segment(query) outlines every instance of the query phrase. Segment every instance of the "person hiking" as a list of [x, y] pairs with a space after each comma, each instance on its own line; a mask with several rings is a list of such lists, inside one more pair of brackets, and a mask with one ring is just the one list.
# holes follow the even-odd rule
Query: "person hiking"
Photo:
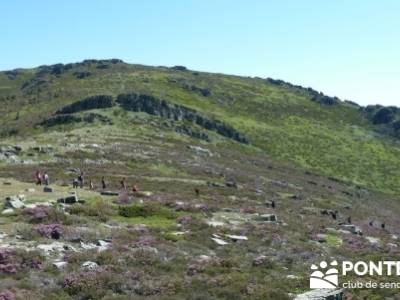
[[35, 174], [36, 178], [36, 185], [42, 185], [42, 176], [40, 171], [36, 171], [36, 176]]
[[123, 178], [120, 182], [121, 186], [121, 189], [126, 190], [127, 189], [126, 186], [126, 179], [124, 176]]
[[106, 188], [106, 184], [104, 176], [103, 176], [101, 180], [102, 188], [104, 191]]
[[78, 185], [78, 180], [79, 179], [75, 178], [73, 180], [73, 188], [76, 189], [77, 189], [79, 184]]
[[94, 188], [93, 182], [91, 179], [89, 182], [89, 186], [90, 190], [93, 190]]
[[48, 186], [49, 184], [49, 176], [46, 171], [43, 176], [43, 180], [45, 185]]
[[78, 179], [80, 187], [81, 188], [83, 188], [84, 184], [84, 174], [82, 170], [79, 176], [78, 175]]

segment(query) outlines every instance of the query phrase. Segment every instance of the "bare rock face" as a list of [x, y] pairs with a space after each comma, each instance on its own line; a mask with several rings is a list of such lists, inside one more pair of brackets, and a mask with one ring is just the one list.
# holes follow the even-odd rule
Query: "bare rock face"
[[58, 111], [57, 110], [57, 114], [69, 114], [92, 109], [108, 108], [113, 106], [113, 99], [111, 96], [105, 95], [96, 95], [98, 96], [94, 96], [86, 98], [80, 101], [74, 103], [70, 105], [66, 106]]
[[177, 121], [189, 121], [207, 130], [214, 131], [223, 136], [237, 141], [241, 143], [248, 144], [248, 140], [244, 135], [233, 128], [217, 120], [210, 119], [187, 107], [170, 103], [164, 100], [161, 100], [149, 95], [139, 94], [122, 94], [118, 96], [117, 101], [123, 109], [138, 112], [144, 112], [153, 115], [155, 115]]

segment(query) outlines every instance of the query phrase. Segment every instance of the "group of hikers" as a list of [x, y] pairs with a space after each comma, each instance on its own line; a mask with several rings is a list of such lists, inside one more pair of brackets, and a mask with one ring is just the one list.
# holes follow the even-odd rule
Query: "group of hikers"
[[[78, 176], [78, 177], [73, 179], [73, 188], [77, 189], [78, 187], [83, 188], [85, 184], [85, 175], [83, 171], [81, 171]], [[128, 190], [128, 189], [125, 176], [120, 182], [120, 188], [123, 190]], [[101, 186], [103, 190], [107, 190], [107, 185], [104, 175], [101, 179]], [[89, 183], [89, 189], [92, 190], [94, 189], [94, 184], [92, 180], [90, 178]], [[139, 190], [137, 186], [138, 185], [133, 185], [132, 190], [134, 192], [138, 192]]]
[[[39, 185], [44, 185], [48, 186], [49, 184], [49, 176], [47, 172], [42, 172], [38, 170], [35, 174], [36, 184]], [[85, 186], [85, 175], [83, 171], [80, 171], [79, 175], [75, 178], [73, 179], [72, 183], [73, 189], [82, 188]], [[128, 187], [124, 176], [120, 182], [120, 188], [123, 190], [128, 191]], [[107, 185], [104, 175], [101, 179], [101, 186], [103, 190], [107, 190]], [[92, 180], [90, 178], [88, 186], [90, 190], [94, 190], [94, 184]], [[138, 186], [134, 184], [131, 188], [132, 192], [139, 192]]]
[[49, 184], [49, 174], [48, 176], [47, 172], [42, 173], [41, 171], [37, 170], [35, 175], [36, 181], [36, 185], [44, 185], [48, 186]]

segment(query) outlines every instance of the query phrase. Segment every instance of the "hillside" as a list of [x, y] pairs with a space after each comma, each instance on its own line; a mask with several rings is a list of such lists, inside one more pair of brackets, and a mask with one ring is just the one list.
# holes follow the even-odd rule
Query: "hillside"
[[[279, 80], [241, 77], [192, 71], [180, 66], [170, 68], [133, 65], [113, 59], [0, 72], [0, 197], [4, 202], [0, 217], [0, 297], [39, 299], [260, 299], [285, 300], [307, 290], [310, 265], [325, 259], [388, 260], [399, 255], [400, 209], [399, 111], [396, 107], [362, 106]], [[346, 291], [348, 299], [395, 299], [396, 290], [356, 290]], [[34, 184], [37, 169], [50, 175], [50, 190]], [[83, 170], [85, 178], [84, 186], [73, 189], [72, 184]], [[106, 187], [102, 188], [101, 177], [105, 178]], [[350, 276], [341, 280], [356, 280]]]
[[338, 99], [325, 96], [313, 90], [294, 86], [284, 82], [270, 79], [251, 78], [196, 72], [180, 68], [150, 67], [126, 64], [119, 60], [96, 61], [88, 60], [81, 63], [63, 65], [43, 66], [35, 69], [10, 71], [0, 73], [1, 125], [1, 134], [5, 136], [15, 133], [29, 135], [32, 131], [27, 131], [26, 127], [35, 128], [44, 120], [66, 105], [86, 98], [90, 96], [109, 95], [115, 98], [119, 95], [132, 93], [145, 95], [193, 109], [203, 115], [220, 121], [231, 126], [247, 136], [253, 149], [257, 149], [271, 156], [285, 161], [290, 160], [305, 168], [340, 179], [391, 193], [399, 193], [400, 169], [397, 134], [400, 127], [396, 121], [398, 111], [394, 108], [371, 107], [363, 108], [349, 102], [342, 102]]

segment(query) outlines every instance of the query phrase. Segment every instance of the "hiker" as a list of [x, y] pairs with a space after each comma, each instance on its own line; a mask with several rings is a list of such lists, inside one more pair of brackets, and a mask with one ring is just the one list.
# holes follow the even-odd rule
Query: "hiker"
[[73, 188], [76, 189], [78, 188], [78, 179], [74, 178], [73, 181]]
[[46, 171], [43, 176], [43, 180], [45, 185], [48, 186], [49, 184], [49, 176]]
[[121, 189], [126, 190], [127, 189], [126, 186], [126, 179], [124, 176], [123, 178], [120, 182], [121, 186]]
[[274, 210], [276, 206], [276, 205], [274, 200], [272, 200], [271, 202], [271, 206]]
[[200, 190], [197, 188], [195, 188], [195, 192], [196, 196], [200, 196]]
[[42, 176], [40, 171], [36, 171], [36, 185], [42, 185]]
[[84, 182], [84, 174], [82, 170], [79, 176], [78, 175], [78, 179], [80, 187], [81, 188], [83, 188]]
[[348, 224], [352, 224], [351, 216], [350, 215], [347, 219]]
[[104, 176], [103, 176], [101, 180], [102, 188], [104, 191], [106, 188], [106, 184]]
[[92, 189], [93, 191], [94, 187], [92, 180], [89, 181], [89, 187], [91, 191]]
[[374, 220], [372, 220], [369, 222], [369, 226], [373, 227], [374, 223]]

